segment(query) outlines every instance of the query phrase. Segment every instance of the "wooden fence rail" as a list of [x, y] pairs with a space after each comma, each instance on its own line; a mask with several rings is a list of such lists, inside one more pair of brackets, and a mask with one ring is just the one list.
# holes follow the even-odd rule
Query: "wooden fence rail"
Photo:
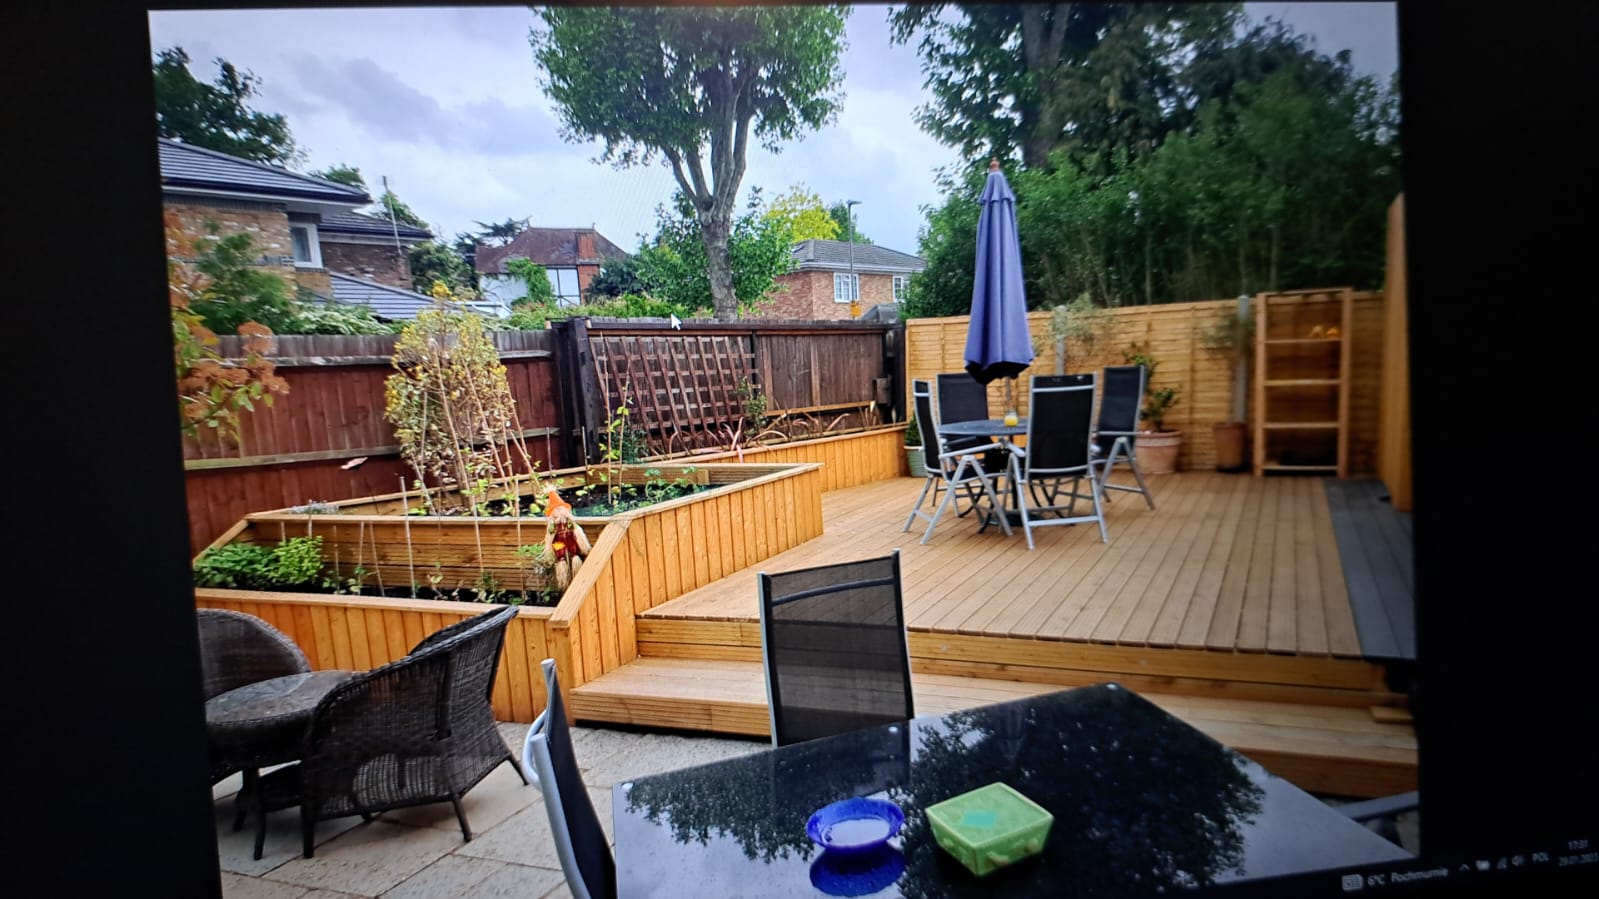
[[[764, 401], [767, 416], [819, 416], [825, 419], [843, 417], [850, 426], [894, 419], [888, 408], [870, 416], [862, 412], [875, 402], [894, 398], [896, 325], [853, 322], [689, 322], [673, 327], [664, 322], [595, 319], [557, 328], [558, 340], [572, 344], [568, 354], [582, 365], [586, 353], [592, 357], [594, 387], [573, 384], [569, 417], [581, 421], [584, 432], [604, 431], [608, 414], [627, 396], [633, 425], [645, 430], [655, 452], [676, 452], [725, 446], [742, 419], [747, 427], [746, 401], [757, 393]], [[570, 370], [567, 375], [578, 382], [588, 377], [588, 371]]]
[[[400, 458], [391, 425], [385, 420], [385, 381], [390, 374], [395, 335], [276, 337], [268, 356], [289, 383], [290, 392], [242, 417], [237, 442], [211, 431], [183, 443], [192, 552], [198, 551], [250, 512], [308, 503], [313, 500], [330, 501], [392, 492], [415, 476]], [[552, 335], [548, 332], [494, 332], [530, 452], [546, 471], [576, 463], [563, 450], [561, 408], [556, 398]], [[240, 337], [222, 338], [222, 354], [238, 356]]]

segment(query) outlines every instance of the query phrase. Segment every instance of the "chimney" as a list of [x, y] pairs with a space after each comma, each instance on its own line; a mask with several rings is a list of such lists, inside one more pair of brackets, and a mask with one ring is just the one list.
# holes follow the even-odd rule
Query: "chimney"
[[578, 261], [583, 262], [593, 261], [596, 257], [593, 231], [580, 231], [577, 236], [577, 251]]

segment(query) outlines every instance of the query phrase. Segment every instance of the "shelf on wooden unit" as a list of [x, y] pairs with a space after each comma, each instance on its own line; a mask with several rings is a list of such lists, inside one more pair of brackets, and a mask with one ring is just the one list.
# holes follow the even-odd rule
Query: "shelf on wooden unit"
[[1336, 337], [1330, 338], [1322, 337], [1320, 338], [1277, 338], [1267, 339], [1263, 342], [1269, 345], [1310, 344], [1337, 344], [1343, 341], [1343, 337]]
[[1303, 386], [1335, 386], [1341, 384], [1340, 379], [1334, 378], [1324, 379], [1282, 379], [1268, 380], [1264, 383], [1266, 387]]
[[1337, 421], [1315, 421], [1313, 422], [1269, 422], [1262, 425], [1266, 430], [1313, 430], [1336, 429], [1340, 426]]

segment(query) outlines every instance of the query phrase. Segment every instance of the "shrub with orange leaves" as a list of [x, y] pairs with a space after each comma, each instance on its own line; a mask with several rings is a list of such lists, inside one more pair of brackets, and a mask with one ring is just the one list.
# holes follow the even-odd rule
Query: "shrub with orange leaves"
[[[240, 417], [244, 411], [254, 411], [257, 400], [271, 407], [275, 395], [289, 392], [287, 382], [275, 373], [273, 364], [262, 356], [270, 346], [271, 329], [254, 322], [243, 323], [236, 329], [244, 339], [245, 356], [241, 359], [226, 359], [218, 352], [219, 338], [190, 307], [191, 300], [203, 296], [206, 278], [191, 270], [174, 255], [168, 258], [169, 289], [174, 345], [175, 374], [182, 433], [196, 437], [203, 428], [218, 430], [238, 442]], [[168, 234], [169, 248], [182, 247], [182, 235], [169, 226]]]

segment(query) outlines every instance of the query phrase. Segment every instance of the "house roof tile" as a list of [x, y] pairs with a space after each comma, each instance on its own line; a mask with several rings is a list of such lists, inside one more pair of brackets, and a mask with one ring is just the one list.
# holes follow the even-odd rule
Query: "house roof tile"
[[358, 206], [371, 203], [372, 199], [365, 191], [337, 183], [159, 137], [159, 159], [161, 179], [164, 187], [227, 191], [243, 195], [289, 197]]
[[[505, 263], [512, 259], [524, 258], [544, 267], [555, 266], [600, 265], [606, 261], [627, 258], [630, 254], [591, 228], [528, 228], [504, 246], [478, 246], [475, 256], [475, 270], [481, 274], [502, 274], [506, 272]], [[591, 236], [593, 241], [592, 254], [580, 255], [579, 238], [584, 235]]]

